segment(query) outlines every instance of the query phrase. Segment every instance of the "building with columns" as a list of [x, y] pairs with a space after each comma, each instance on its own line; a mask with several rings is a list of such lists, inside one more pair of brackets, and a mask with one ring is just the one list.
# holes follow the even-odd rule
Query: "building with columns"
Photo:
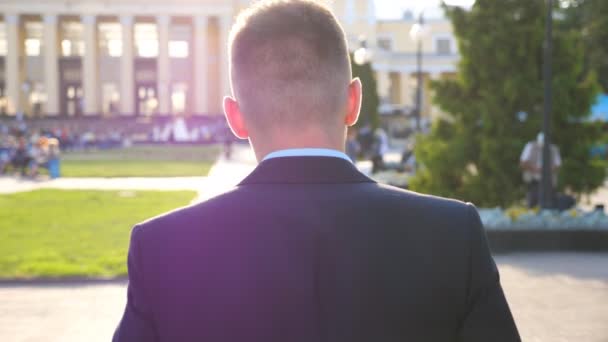
[[[35, 116], [68, 116], [199, 115], [220, 114], [221, 98], [229, 92], [226, 40], [234, 17], [249, 0], [92, 0], [1, 0], [0, 5], [0, 113], [10, 115], [18, 113]], [[415, 46], [408, 33], [415, 20], [412, 16], [397, 20], [381, 20], [376, 18], [374, 0], [335, 0], [330, 3], [343, 24], [353, 50], [358, 48], [360, 38], [364, 37], [373, 53], [372, 65], [376, 72], [383, 110], [412, 106], [416, 73]], [[458, 58], [450, 24], [444, 19], [428, 20], [424, 40], [424, 74], [426, 80], [454, 73]], [[426, 93], [423, 114], [432, 115], [433, 111]]]

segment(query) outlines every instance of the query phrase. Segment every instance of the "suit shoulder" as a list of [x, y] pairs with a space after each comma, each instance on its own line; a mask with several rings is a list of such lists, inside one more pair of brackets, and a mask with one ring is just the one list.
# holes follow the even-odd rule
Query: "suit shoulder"
[[445, 210], [455, 212], [462, 214], [466, 213], [474, 207], [473, 204], [459, 200], [435, 196], [402, 189], [388, 185], [382, 184], [377, 184], [378, 192], [392, 197], [401, 202], [418, 207], [425, 208], [436, 211], [439, 210]]
[[217, 210], [234, 197], [240, 189], [236, 188], [232, 190], [206, 200], [198, 202], [166, 212], [136, 224], [135, 228], [146, 235], [150, 234], [155, 235], [167, 231], [175, 232], [176, 229], [182, 229], [191, 226], [200, 224], [203, 220], [210, 220], [217, 215], [222, 215], [222, 210]]

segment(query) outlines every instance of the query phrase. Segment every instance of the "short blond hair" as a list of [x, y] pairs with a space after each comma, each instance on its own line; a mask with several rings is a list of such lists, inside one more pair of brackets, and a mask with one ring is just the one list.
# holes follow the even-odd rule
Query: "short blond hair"
[[327, 6], [317, 1], [307, 0], [263, 0], [239, 14], [230, 34], [229, 47], [231, 84], [242, 111], [251, 123], [262, 127], [277, 124], [291, 124], [300, 125], [309, 122], [321, 122], [326, 123], [341, 119], [338, 114], [346, 106], [348, 85], [352, 76], [348, 49], [344, 31], [331, 11]]

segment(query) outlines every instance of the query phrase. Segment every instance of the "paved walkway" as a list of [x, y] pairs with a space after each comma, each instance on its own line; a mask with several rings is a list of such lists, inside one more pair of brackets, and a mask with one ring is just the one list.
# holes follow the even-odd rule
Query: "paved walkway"
[[222, 153], [211, 169], [207, 177], [136, 177], [114, 178], [61, 178], [50, 180], [35, 180], [4, 176], [0, 176], [0, 194], [8, 194], [39, 189], [76, 189], [99, 190], [158, 190], [162, 191], [183, 190], [197, 191], [198, 195], [195, 201], [204, 200], [221, 193], [234, 186], [254, 169], [257, 162], [250, 148], [241, 144], [234, 146], [233, 157], [228, 161]]
[[197, 190], [203, 186], [208, 177], [138, 177], [116, 178], [61, 178], [50, 180], [39, 180], [21, 179], [13, 177], [0, 177], [0, 194], [14, 193], [39, 189], [76, 189], [99, 190], [159, 190], [163, 191], [178, 190]]
[[597, 342], [608, 342], [608, 253], [598, 254], [548, 253], [546, 254], [517, 254], [495, 257], [501, 273], [501, 281], [523, 341], [530, 342], [570, 342], [574, 341]]
[[205, 187], [199, 193], [198, 201], [204, 200], [218, 195], [235, 186], [251, 172], [256, 167], [257, 163], [255, 156], [249, 146], [239, 144], [233, 147], [232, 157], [229, 160], [222, 154], [218, 160], [211, 169], [209, 173], [208, 178], [205, 183]]
[[[527, 342], [570, 342], [574, 341], [597, 342], [607, 342], [608, 336], [608, 254], [515, 254], [496, 258], [501, 272], [502, 282], [523, 340]], [[66, 284], [0, 285], [0, 340], [15, 342], [43, 341], [52, 342], [109, 341], [125, 305], [126, 282], [99, 284], [74, 283]]]

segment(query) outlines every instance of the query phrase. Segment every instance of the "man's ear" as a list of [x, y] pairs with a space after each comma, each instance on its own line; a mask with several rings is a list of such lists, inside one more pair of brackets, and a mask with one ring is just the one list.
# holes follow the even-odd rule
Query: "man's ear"
[[237, 101], [229, 96], [225, 96], [223, 103], [223, 107], [226, 118], [229, 125], [234, 135], [240, 139], [249, 139], [249, 134], [245, 124], [243, 116], [241, 112], [240, 107]]
[[348, 93], [347, 112], [345, 118], [345, 122], [346, 126], [353, 126], [358, 120], [361, 108], [362, 94], [362, 86], [361, 82], [359, 78], [354, 78], [350, 83], [348, 87]]

